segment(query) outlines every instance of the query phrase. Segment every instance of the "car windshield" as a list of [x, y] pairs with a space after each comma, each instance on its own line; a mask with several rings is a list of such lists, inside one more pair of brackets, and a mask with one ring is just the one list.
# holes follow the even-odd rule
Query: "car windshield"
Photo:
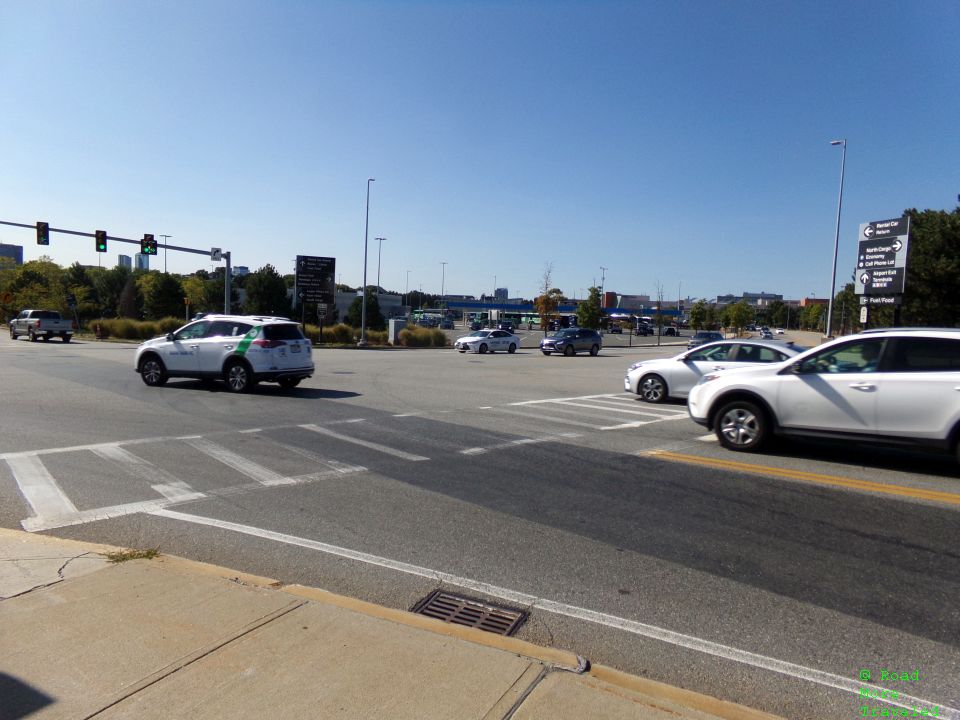
[[473, 335], [476, 337], [485, 337], [489, 336], [492, 331], [490, 330], [480, 330]]
[[562, 329], [557, 334], [558, 337], [575, 337], [578, 331], [575, 329]]

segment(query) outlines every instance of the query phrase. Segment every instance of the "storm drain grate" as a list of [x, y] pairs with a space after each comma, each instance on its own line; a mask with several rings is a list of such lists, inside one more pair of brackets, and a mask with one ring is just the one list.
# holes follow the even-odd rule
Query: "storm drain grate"
[[485, 631], [507, 636], [512, 635], [528, 616], [528, 612], [495, 606], [465, 597], [438, 590], [433, 592], [414, 606], [413, 612], [454, 624], [477, 628]]

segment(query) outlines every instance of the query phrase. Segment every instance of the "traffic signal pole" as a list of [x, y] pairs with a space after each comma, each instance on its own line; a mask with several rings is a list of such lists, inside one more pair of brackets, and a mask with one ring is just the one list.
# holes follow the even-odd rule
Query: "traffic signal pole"
[[[226, 263], [225, 280], [225, 295], [224, 312], [229, 315], [231, 295], [231, 255], [230, 251], [223, 251], [222, 256]], [[156, 243], [157, 247], [166, 249], [211, 257], [212, 251], [173, 245], [165, 243]], [[59, 233], [83, 237], [96, 238], [96, 234], [92, 232], [77, 231], [59, 228], [48, 227], [48, 233]], [[0, 225], [24, 228], [36, 231], [37, 227], [36, 223], [28, 224], [0, 220]], [[140, 246], [142, 241], [114, 236], [107, 234], [107, 240]]]

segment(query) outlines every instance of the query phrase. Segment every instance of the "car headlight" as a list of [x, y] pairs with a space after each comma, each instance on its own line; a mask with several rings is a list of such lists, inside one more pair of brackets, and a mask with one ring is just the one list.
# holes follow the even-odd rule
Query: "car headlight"
[[631, 371], [635, 370], [643, 366], [644, 362], [640, 361], [642, 362], [637, 362], [628, 367], [628, 372]]

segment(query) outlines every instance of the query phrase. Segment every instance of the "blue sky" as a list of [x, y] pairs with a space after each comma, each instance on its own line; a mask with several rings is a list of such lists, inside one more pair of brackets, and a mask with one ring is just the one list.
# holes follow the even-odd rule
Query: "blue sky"
[[[620, 293], [704, 297], [747, 291], [783, 293], [789, 299], [828, 295], [842, 154], [829, 140], [848, 139], [837, 286], [853, 272], [858, 224], [898, 216], [908, 207], [954, 210], [960, 190], [960, 5], [955, 0], [911, 2], [243, 2], [57, 2], [6, 0], [0, 4], [0, 219], [139, 238], [145, 232], [170, 234], [170, 244], [231, 250], [234, 264], [291, 272], [296, 254], [334, 256], [342, 282], [358, 286], [362, 278], [366, 181], [371, 176], [368, 282], [377, 281], [377, 241], [382, 236], [381, 285], [400, 292], [409, 289], [478, 295], [499, 286], [532, 298], [551, 262], [553, 285], [574, 297], [596, 282]], [[59, 263], [98, 263], [92, 239], [53, 234], [49, 248], [37, 247], [33, 231], [0, 226], [0, 241], [24, 246], [25, 260], [48, 254]], [[170, 252], [166, 266], [177, 273], [212, 267], [201, 256]], [[113, 243], [105, 263], [135, 248]]]

